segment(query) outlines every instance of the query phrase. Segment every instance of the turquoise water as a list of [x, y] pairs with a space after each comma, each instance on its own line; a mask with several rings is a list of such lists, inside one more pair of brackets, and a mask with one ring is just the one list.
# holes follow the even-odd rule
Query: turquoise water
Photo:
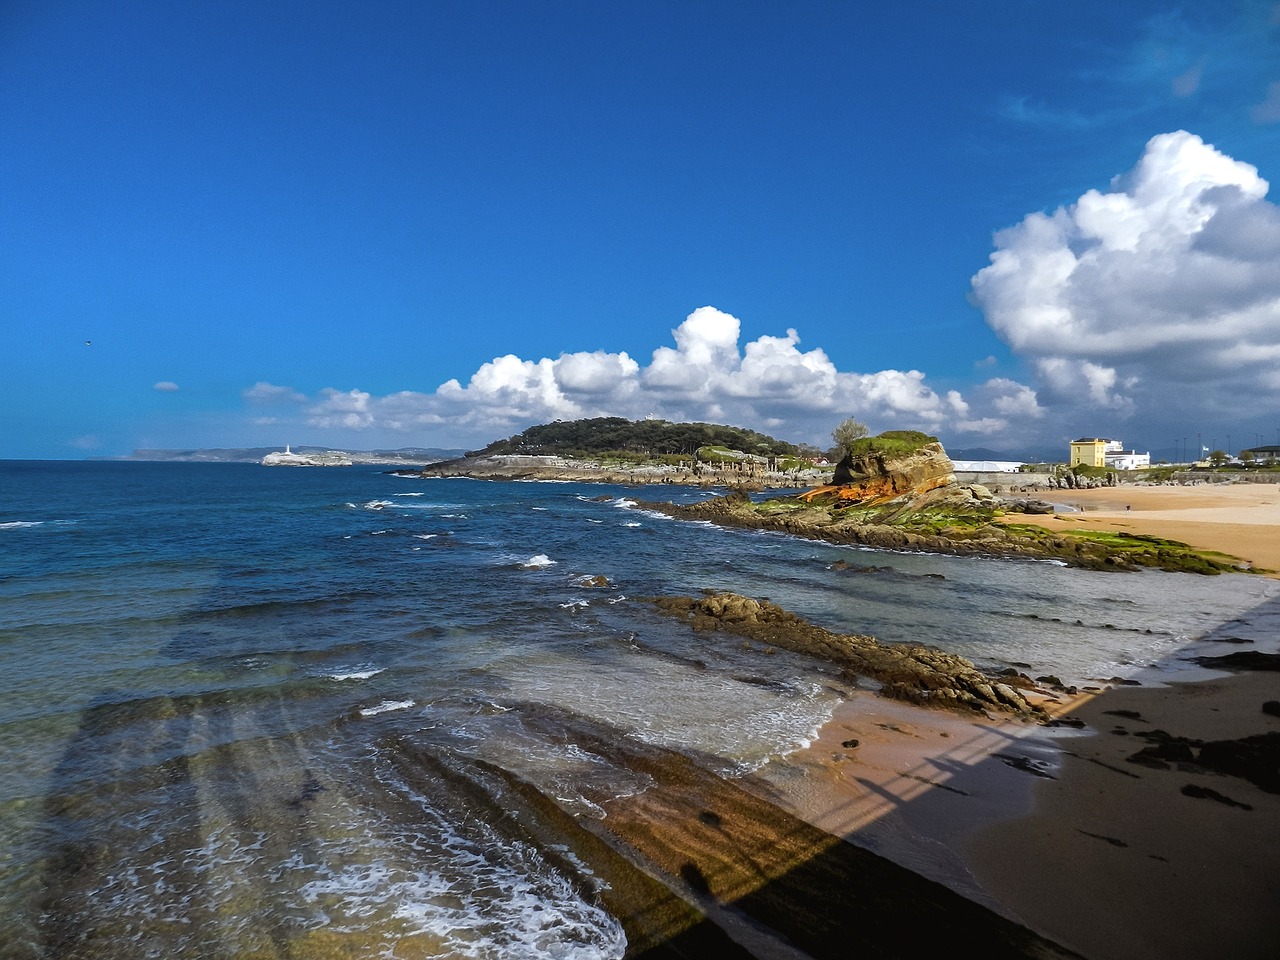
[[695, 489], [408, 479], [365, 468], [291, 469], [222, 464], [0, 462], [0, 957], [241, 957], [290, 944], [303, 953], [325, 938], [350, 938], [362, 956], [621, 957], [626, 938], [592, 893], [592, 879], [476, 803], [500, 790], [480, 771], [505, 770], [580, 818], [604, 816], [594, 797], [643, 790], [646, 780], [579, 742], [573, 731], [589, 727], [710, 758], [733, 775], [802, 746], [832, 710], [840, 683], [825, 665], [782, 653], [765, 657], [728, 637], [696, 635], [656, 616], [639, 597], [714, 588], [767, 597], [834, 629], [941, 646], [993, 669], [1009, 665], [1074, 681], [1142, 674], [1145, 683], [1184, 668], [1178, 652], [1203, 637], [1273, 633], [1275, 624], [1249, 615], [1273, 607], [1280, 584], [1255, 577], [1085, 573], [1055, 565], [871, 552], [670, 520], [636, 507], [636, 498], [695, 500], [710, 494]]

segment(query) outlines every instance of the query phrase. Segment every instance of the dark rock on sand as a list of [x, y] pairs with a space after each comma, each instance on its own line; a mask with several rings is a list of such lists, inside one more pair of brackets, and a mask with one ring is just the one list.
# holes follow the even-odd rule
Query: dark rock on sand
[[1265, 653], [1260, 651], [1242, 651], [1216, 657], [1206, 656], [1193, 658], [1193, 662], [1210, 668], [1240, 671], [1248, 670], [1257, 671], [1280, 671], [1280, 654]]
[[1246, 803], [1236, 801], [1210, 788], [1194, 784], [1187, 784], [1179, 791], [1186, 796], [1199, 799], [1212, 799], [1230, 806], [1240, 808], [1244, 810], [1253, 810], [1252, 806]]
[[1137, 711], [1125, 709], [1116, 709], [1112, 710], [1105, 710], [1103, 713], [1137, 721], [1142, 721], [1141, 714]]
[[1014, 499], [1004, 501], [1004, 508], [1007, 512], [1037, 515], [1051, 515], [1056, 511], [1053, 504], [1042, 500]]
[[1172, 735], [1161, 729], [1137, 734], [1150, 744], [1127, 759], [1131, 762], [1160, 769], [1168, 769], [1170, 765], [1187, 772], [1211, 772], [1243, 779], [1269, 793], [1280, 793], [1280, 732], [1269, 732], [1231, 740], [1205, 741]]

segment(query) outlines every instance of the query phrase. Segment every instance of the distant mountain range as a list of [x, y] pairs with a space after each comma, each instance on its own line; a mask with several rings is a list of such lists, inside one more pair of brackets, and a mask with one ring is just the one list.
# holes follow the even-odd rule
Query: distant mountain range
[[[89, 458], [98, 460], [229, 463], [260, 463], [267, 454], [283, 452], [281, 447], [248, 447], [242, 448], [138, 449], [126, 456]], [[290, 447], [293, 453], [301, 455], [336, 453], [344, 455], [354, 463], [396, 465], [423, 465], [464, 456], [467, 451], [453, 448], [428, 448], [412, 447], [356, 451], [310, 445]], [[981, 461], [1057, 462], [1065, 459], [1061, 452], [1041, 451], [999, 451], [977, 446], [977, 448], [947, 449], [947, 455], [953, 460]], [[512, 442], [525, 437], [521, 435], [511, 440], [494, 442], [490, 447], [520, 446]], [[616, 437], [609, 437], [610, 441], [621, 447]]]
[[1039, 450], [998, 451], [987, 448], [977, 448], [947, 449], [947, 455], [953, 460], [978, 461], [1012, 461], [1028, 463], [1047, 463], [1062, 462], [1066, 460], [1065, 451]]
[[[267, 454], [283, 452], [281, 447], [252, 447], [248, 448], [163, 449], [137, 449], [127, 456], [94, 459], [137, 461], [231, 463], [260, 463]], [[458, 449], [408, 447], [390, 450], [352, 451], [326, 447], [304, 445], [291, 447], [293, 453], [302, 455], [340, 452], [356, 464], [419, 465], [460, 457], [465, 451]]]

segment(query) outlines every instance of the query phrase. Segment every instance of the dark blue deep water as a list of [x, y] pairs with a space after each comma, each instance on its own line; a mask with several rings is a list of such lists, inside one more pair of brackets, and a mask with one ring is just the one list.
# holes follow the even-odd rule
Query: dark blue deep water
[[[783, 653], [764, 656], [729, 637], [697, 635], [656, 615], [639, 597], [714, 588], [767, 597], [833, 629], [937, 645], [988, 666], [1056, 674], [1067, 681], [1177, 671], [1182, 646], [1222, 631], [1248, 635], [1247, 612], [1278, 596], [1279, 583], [1255, 577], [1085, 573], [1051, 564], [879, 553], [665, 519], [634, 506], [637, 498], [694, 500], [711, 494], [686, 488], [406, 479], [371, 468], [264, 468], [257, 465], [0, 461], [0, 955], [5, 958], [275, 956], [621, 957], [623, 930], [565, 865], [476, 811], [467, 765], [483, 762], [528, 782], [576, 818], [605, 815], [589, 797], [644, 789], [644, 778], [577, 744], [562, 718], [578, 717], [624, 736], [713, 759], [734, 775], [802, 746], [830, 713], [840, 686], [827, 666]], [[406, 774], [405, 745], [433, 762]]]

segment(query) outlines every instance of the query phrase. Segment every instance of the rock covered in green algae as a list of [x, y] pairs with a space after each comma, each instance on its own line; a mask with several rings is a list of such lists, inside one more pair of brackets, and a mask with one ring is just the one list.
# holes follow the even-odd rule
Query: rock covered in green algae
[[982, 497], [970, 486], [952, 484], [920, 493], [850, 502], [831, 496], [777, 497], [756, 501], [739, 491], [690, 505], [655, 502], [642, 503], [642, 507], [682, 519], [706, 520], [725, 526], [773, 530], [831, 543], [874, 547], [890, 550], [1011, 558], [1053, 559], [1074, 567], [1103, 570], [1136, 570], [1145, 566], [1170, 571], [1210, 574], [1247, 569], [1233, 558], [1207, 555], [1181, 543], [1142, 535], [1082, 530], [1056, 532], [1035, 526], [995, 522], [1002, 512], [1000, 501]]

